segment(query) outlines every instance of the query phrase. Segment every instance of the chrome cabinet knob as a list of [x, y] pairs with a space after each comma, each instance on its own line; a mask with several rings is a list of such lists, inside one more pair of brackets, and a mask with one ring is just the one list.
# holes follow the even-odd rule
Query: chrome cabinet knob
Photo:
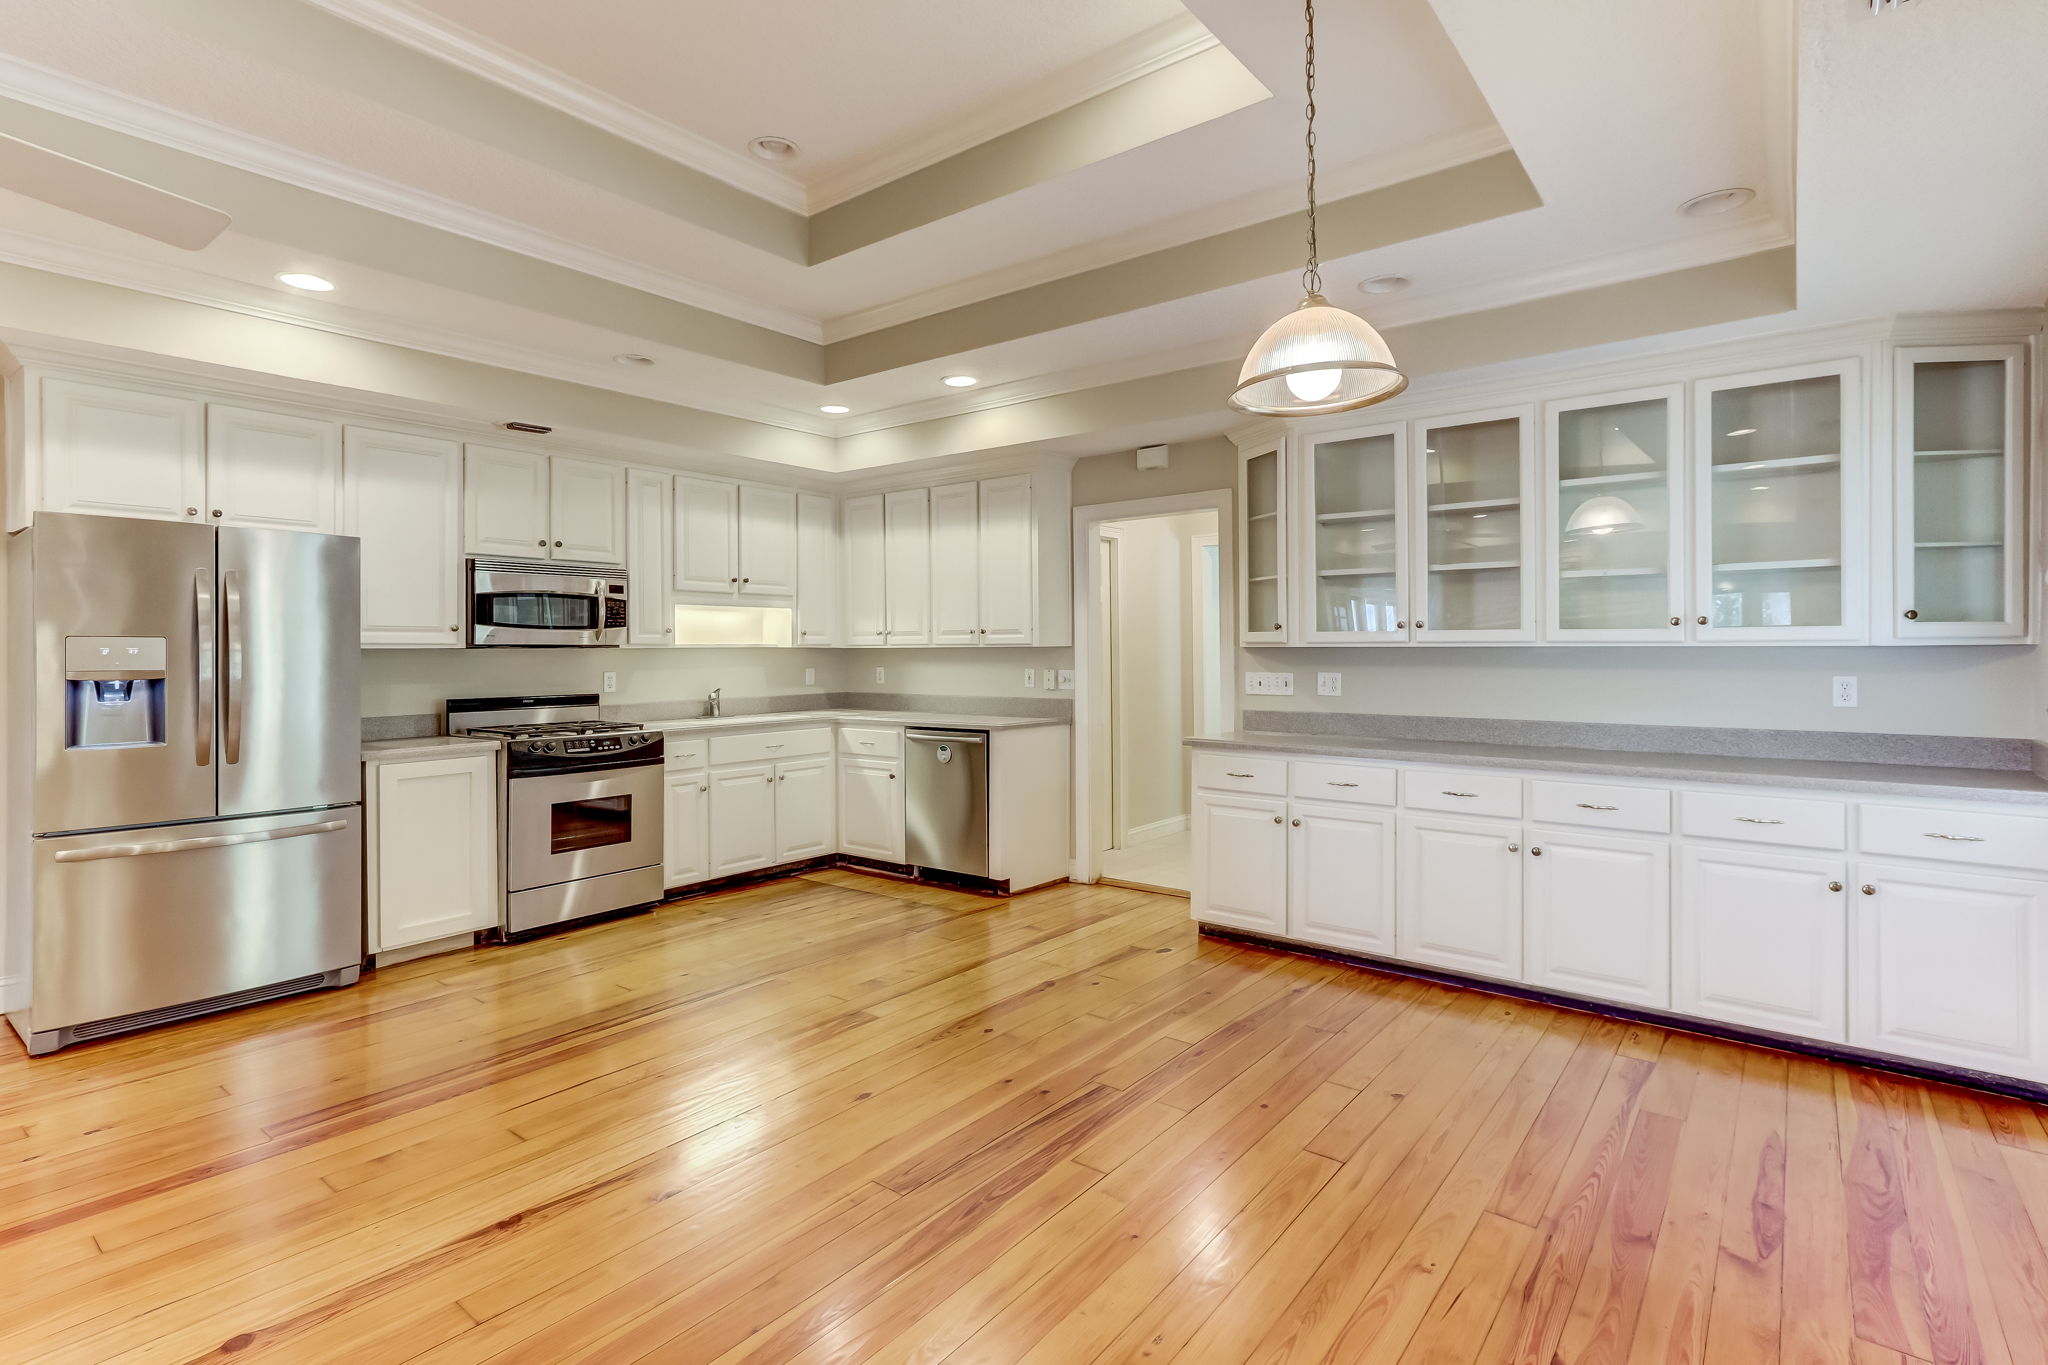
[[1404, 621], [1397, 620], [1395, 624], [1395, 629], [1405, 629], [1408, 624]]
[[1298, 817], [1291, 820], [1291, 825], [1294, 827], [1300, 827], [1302, 822]]
[[1708, 618], [1704, 615], [1696, 617], [1695, 622], [1697, 625], [1704, 626], [1708, 624]]
[[223, 515], [222, 509], [217, 508], [212, 510], [211, 515], [214, 518], [221, 518]]
[[1278, 825], [1283, 823], [1283, 817], [1277, 815], [1273, 817], [1273, 823]]
[[195, 516], [199, 513], [197, 508], [188, 506], [185, 510], [185, 514], [188, 516]]
[[459, 625], [451, 625], [448, 629], [452, 632], [459, 632]]
[[1415, 627], [1418, 629], [1426, 628], [1426, 622], [1419, 619], [1415, 623]]
[[560, 540], [554, 540], [554, 548], [561, 548], [564, 543]]
[[544, 539], [537, 541], [537, 546], [543, 548], [547, 547], [547, 541]]
[[1909, 609], [1904, 612], [1905, 619], [1910, 620], [1918, 620], [1918, 612], [1914, 609]]
[[1510, 843], [1507, 847], [1507, 851], [1511, 853], [1520, 853], [1520, 845], [1517, 843]]
[[1873, 884], [1862, 884], [1860, 888], [1861, 893], [1867, 896], [1874, 896], [1877, 890]]
[[1669, 618], [1669, 624], [1672, 626], [1680, 626], [1682, 623], [1682, 618], [1675, 616]]
[[1530, 850], [1531, 856], [1536, 857], [1542, 856], [1542, 850], [1540, 846], [1532, 846]]
[[1840, 893], [1844, 888], [1843, 883], [1837, 880], [1833, 880], [1828, 883], [1828, 889], [1832, 892]]

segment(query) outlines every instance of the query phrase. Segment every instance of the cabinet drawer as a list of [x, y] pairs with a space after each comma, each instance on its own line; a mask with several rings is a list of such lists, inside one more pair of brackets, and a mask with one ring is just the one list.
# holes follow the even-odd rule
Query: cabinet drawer
[[665, 764], [667, 769], [673, 771], [687, 770], [704, 767], [707, 759], [708, 741], [705, 737], [667, 734], [664, 743]]
[[739, 735], [711, 737], [709, 747], [709, 761], [714, 765], [777, 760], [828, 754], [832, 752], [832, 731], [828, 728], [769, 731]]
[[1523, 814], [1522, 782], [1520, 778], [1447, 770], [1413, 768], [1405, 771], [1403, 777], [1403, 804], [1410, 808], [1514, 819]]
[[1194, 773], [1196, 785], [1207, 789], [1285, 796], [1288, 789], [1288, 762], [1282, 758], [1206, 752], [1196, 754]]
[[1682, 795], [1682, 832], [1687, 836], [1834, 850], [1846, 849], [1846, 806], [1837, 802], [1792, 798], [1692, 791]]
[[839, 748], [841, 752], [854, 755], [881, 758], [900, 758], [902, 753], [902, 731], [897, 728], [847, 726], [839, 730]]
[[1664, 834], [1671, 830], [1671, 793], [1663, 789], [1625, 787], [1538, 780], [1531, 780], [1529, 787], [1530, 816], [1535, 820], [1547, 823]]
[[1860, 809], [1858, 849], [1863, 853], [1891, 857], [1906, 857], [2048, 872], [2048, 819], [1997, 813], [1940, 808], [1864, 805]]
[[1296, 761], [1291, 766], [1290, 793], [1297, 798], [1391, 806], [1396, 803], [1396, 772], [1393, 768], [1357, 766], [1338, 763]]

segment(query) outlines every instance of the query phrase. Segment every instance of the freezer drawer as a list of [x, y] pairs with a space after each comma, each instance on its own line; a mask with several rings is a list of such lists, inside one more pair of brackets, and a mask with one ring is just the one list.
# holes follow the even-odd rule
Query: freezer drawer
[[139, 1013], [172, 1009], [307, 978], [352, 979], [362, 958], [361, 812], [353, 806], [35, 840], [34, 970], [24, 1035], [42, 1035]]
[[981, 878], [989, 877], [988, 735], [984, 732], [910, 729], [904, 734], [906, 798], [905, 825], [906, 862], [914, 866]]

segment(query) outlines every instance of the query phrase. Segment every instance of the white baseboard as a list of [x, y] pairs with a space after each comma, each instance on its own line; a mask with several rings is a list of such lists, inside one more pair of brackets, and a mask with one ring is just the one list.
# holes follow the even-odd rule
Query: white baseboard
[[24, 975], [0, 976], [0, 1014], [10, 1013], [27, 1007], [29, 1000], [28, 980]]
[[1128, 830], [1122, 845], [1126, 848], [1153, 840], [1169, 837], [1187, 832], [1189, 825], [1189, 816], [1182, 814]]

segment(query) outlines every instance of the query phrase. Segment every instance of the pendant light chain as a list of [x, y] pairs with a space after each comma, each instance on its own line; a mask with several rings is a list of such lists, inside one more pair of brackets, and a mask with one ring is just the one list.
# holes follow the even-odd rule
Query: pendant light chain
[[1315, 98], [1315, 63], [1314, 0], [1305, 0], [1305, 76], [1307, 237], [1307, 261], [1303, 276], [1304, 293], [1319, 296], [1321, 289], [1317, 233]]

